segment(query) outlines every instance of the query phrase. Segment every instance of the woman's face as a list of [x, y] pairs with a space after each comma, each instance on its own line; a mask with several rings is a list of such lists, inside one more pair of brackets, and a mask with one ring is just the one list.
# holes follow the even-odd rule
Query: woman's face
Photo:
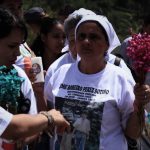
[[8, 67], [11, 67], [13, 63], [14, 65], [15, 63], [15, 62], [17, 58], [17, 56], [21, 55], [20, 54], [19, 47], [23, 40], [23, 34], [21, 30], [19, 29], [13, 29], [8, 36], [0, 39], [0, 66], [4, 65]]
[[101, 27], [95, 22], [85, 22], [80, 25], [77, 32], [76, 47], [77, 52], [80, 56], [82, 60], [83, 59], [90, 61], [93, 60], [103, 60], [104, 58], [104, 54], [107, 50], [109, 45], [105, 38], [105, 36], [103, 32], [102, 31]]
[[65, 37], [64, 28], [62, 24], [58, 24], [56, 25], [55, 25], [53, 29], [52, 28], [51, 32], [49, 32], [46, 36], [44, 35], [43, 41], [45, 44], [45, 45], [49, 51], [55, 54], [60, 54], [62, 49], [64, 46], [65, 41]]

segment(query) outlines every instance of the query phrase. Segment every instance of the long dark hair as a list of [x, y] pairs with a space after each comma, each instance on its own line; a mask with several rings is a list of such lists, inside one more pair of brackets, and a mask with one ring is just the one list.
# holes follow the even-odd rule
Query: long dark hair
[[24, 43], [26, 41], [28, 33], [27, 35], [27, 29], [23, 21], [18, 19], [8, 10], [4, 8], [1, 8], [0, 6], [0, 39], [7, 37], [11, 32], [11, 31], [16, 28], [20, 29], [23, 32], [24, 36], [24, 40], [21, 42]]
[[41, 38], [41, 34], [46, 35], [52, 31], [55, 25], [60, 24], [62, 24], [62, 22], [55, 18], [45, 17], [44, 19], [43, 17], [41, 24], [40, 33], [33, 42], [31, 46], [31, 48], [37, 56], [42, 56], [45, 49], [45, 45], [42, 40]]

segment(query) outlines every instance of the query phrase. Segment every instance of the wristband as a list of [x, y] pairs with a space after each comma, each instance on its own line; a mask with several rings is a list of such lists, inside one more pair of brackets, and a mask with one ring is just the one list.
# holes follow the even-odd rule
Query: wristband
[[46, 132], [44, 133], [48, 133], [47, 134], [51, 139], [54, 135], [54, 131], [53, 130], [55, 126], [54, 118], [51, 116], [53, 115], [51, 115], [46, 111], [42, 111], [38, 114], [41, 114], [45, 116], [46, 118], [47, 116], [48, 122], [48, 129], [44, 131]]

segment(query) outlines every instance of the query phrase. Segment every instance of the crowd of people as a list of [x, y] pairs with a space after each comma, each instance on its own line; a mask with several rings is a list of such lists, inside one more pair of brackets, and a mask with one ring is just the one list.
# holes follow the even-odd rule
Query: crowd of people
[[[129, 44], [128, 42], [131, 37], [121, 44], [119, 39], [112, 25], [106, 16], [96, 14], [94, 11], [83, 8], [75, 10], [70, 8], [64, 19], [50, 17], [44, 9], [39, 7], [34, 7], [24, 12], [22, 10], [23, 0], [17, 0], [11, 1], [7, 0], [2, 0], [0, 3], [0, 94], [0, 150], [38, 150], [42, 149], [47, 150], [131, 150], [138, 150], [140, 146], [138, 142], [145, 128], [145, 117], [148, 113], [144, 106], [150, 102], [150, 90], [149, 79], [142, 84], [135, 81], [135, 75], [131, 69], [131, 65], [127, 61], [126, 48]], [[32, 58], [41, 57], [42, 65], [41, 70], [45, 77], [45, 82], [35, 82], [37, 72], [35, 73], [32, 63]], [[150, 19], [145, 19], [141, 33], [150, 33]], [[32, 32], [37, 36], [29, 46], [26, 42], [28, 36], [28, 32]], [[120, 53], [124, 59], [119, 58], [112, 54], [112, 51], [121, 45]], [[31, 27], [27, 29], [26, 25]]]

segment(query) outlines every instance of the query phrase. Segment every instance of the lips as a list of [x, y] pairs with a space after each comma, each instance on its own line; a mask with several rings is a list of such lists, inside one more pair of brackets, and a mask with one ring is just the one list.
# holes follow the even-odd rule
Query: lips
[[92, 51], [92, 49], [88, 48], [83, 48], [79, 50], [83, 53], [91, 53]]

